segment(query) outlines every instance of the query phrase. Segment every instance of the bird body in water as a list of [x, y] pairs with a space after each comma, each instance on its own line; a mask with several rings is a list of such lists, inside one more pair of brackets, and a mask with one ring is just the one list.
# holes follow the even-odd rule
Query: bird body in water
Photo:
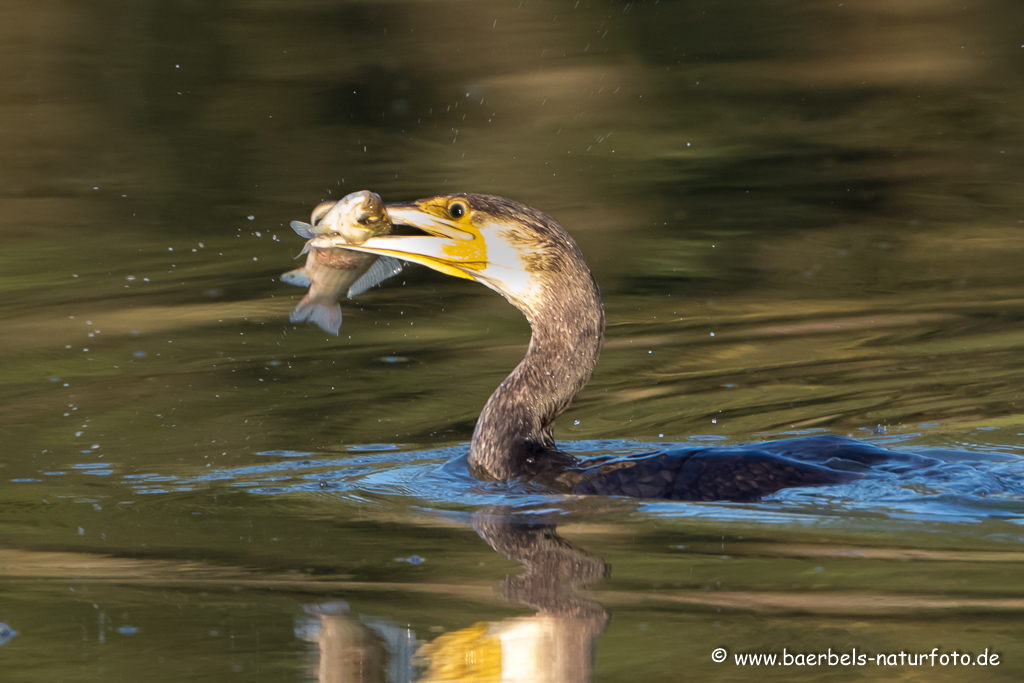
[[320, 236], [311, 243], [320, 248], [340, 247], [419, 263], [452, 276], [478, 281], [501, 294], [525, 315], [533, 331], [525, 357], [493, 393], [481, 412], [470, 444], [469, 464], [474, 475], [484, 480], [531, 479], [568, 492], [684, 500], [722, 500], [751, 501], [785, 488], [845, 483], [861, 477], [861, 473], [876, 466], [913, 467], [932, 461], [918, 456], [893, 453], [855, 440], [834, 436], [808, 437], [745, 447], [680, 449], [609, 461], [581, 463], [555, 446], [552, 426], [589, 380], [600, 353], [606, 325], [599, 289], [576, 242], [551, 216], [502, 197], [463, 193], [385, 206], [393, 224], [420, 229], [425, 235], [389, 235], [373, 237], [356, 246], [332, 236]]

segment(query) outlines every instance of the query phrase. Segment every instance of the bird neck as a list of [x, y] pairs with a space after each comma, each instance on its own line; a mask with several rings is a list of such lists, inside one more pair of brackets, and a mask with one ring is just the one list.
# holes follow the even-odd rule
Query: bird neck
[[512, 301], [526, 316], [531, 326], [532, 334], [526, 356], [491, 396], [481, 413], [474, 432], [468, 460], [477, 478], [497, 480], [526, 476], [531, 477], [544, 472], [565, 468], [575, 463], [574, 458], [556, 449], [552, 432], [553, 423], [588, 382], [598, 359], [604, 335], [604, 313], [598, 288], [581, 257], [580, 269], [573, 269], [572, 277], [560, 277], [530, 303]]

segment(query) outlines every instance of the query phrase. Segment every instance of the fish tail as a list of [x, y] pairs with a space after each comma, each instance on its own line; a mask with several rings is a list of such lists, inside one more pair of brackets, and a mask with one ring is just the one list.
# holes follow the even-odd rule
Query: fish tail
[[338, 336], [342, 320], [342, 313], [340, 305], [336, 302], [322, 303], [315, 297], [308, 294], [299, 303], [289, 317], [292, 322], [309, 322], [315, 324], [328, 333]]

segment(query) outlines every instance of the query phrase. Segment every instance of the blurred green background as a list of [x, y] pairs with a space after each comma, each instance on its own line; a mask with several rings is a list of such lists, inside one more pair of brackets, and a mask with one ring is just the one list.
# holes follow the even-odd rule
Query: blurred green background
[[[325, 648], [299, 636], [315, 602], [348, 601], [347, 648], [369, 652], [365, 680], [409, 680], [393, 642], [366, 626], [371, 616], [411, 630], [419, 642], [537, 610], [494, 593], [493, 585], [523, 568], [486, 546], [468, 516], [484, 505], [559, 512], [560, 534], [614, 568], [590, 593], [612, 617], [594, 643], [593, 680], [673, 680], [700, 675], [735, 680], [953, 680], [954, 669], [749, 669], [711, 663], [710, 652], [826, 648], [997, 648], [1005, 664], [984, 671], [991, 680], [1020, 680], [1020, 544], [1024, 310], [1020, 265], [1024, 256], [1024, 5], [1006, 0], [961, 4], [944, 0], [559, 2], [106, 1], [33, 3], [11, 0], [0, 12], [0, 618], [19, 634], [0, 647], [3, 681], [324, 680]], [[437, 468], [465, 449], [482, 402], [523, 354], [529, 331], [521, 315], [487, 289], [416, 268], [348, 303], [340, 338], [287, 321], [301, 292], [278, 281], [303, 244], [287, 226], [321, 201], [365, 188], [395, 202], [459, 190], [500, 194], [549, 212], [577, 238], [602, 289], [609, 320], [607, 343], [593, 381], [558, 424], [556, 435], [577, 453], [640, 451], [661, 443], [750, 441], [822, 429], [913, 449], [956, 449], [1000, 464], [894, 490], [787, 498], [750, 506], [578, 501], [479, 485]]]

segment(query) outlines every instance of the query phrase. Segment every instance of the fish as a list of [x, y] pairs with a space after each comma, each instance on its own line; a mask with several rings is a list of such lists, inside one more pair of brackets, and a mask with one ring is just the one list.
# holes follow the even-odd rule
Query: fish
[[311, 322], [330, 334], [338, 335], [342, 321], [340, 302], [343, 295], [353, 298], [402, 271], [402, 263], [394, 258], [351, 251], [341, 248], [320, 248], [312, 246], [313, 239], [323, 236], [341, 236], [346, 243], [359, 245], [372, 237], [389, 234], [392, 230], [392, 224], [379, 195], [365, 190], [349, 194], [340, 200], [321, 203], [313, 209], [310, 223], [291, 221], [292, 230], [308, 240], [299, 255], [308, 254], [305, 265], [282, 275], [281, 280], [288, 284], [310, 288], [290, 315], [291, 322]]

